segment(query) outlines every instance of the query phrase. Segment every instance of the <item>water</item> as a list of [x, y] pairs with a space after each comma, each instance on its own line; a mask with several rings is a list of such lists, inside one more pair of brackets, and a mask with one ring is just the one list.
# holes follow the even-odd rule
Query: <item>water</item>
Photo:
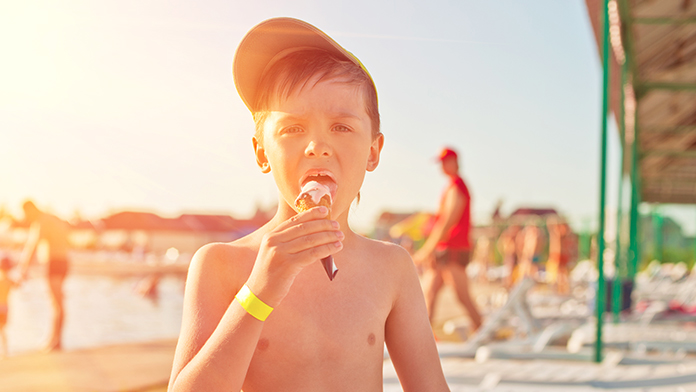
[[[63, 345], [66, 350], [101, 346], [112, 344], [141, 342], [178, 337], [182, 315], [183, 293], [184, 282], [182, 277], [163, 277], [158, 286], [159, 297], [155, 300], [143, 297], [134, 290], [142, 278], [137, 277], [119, 278], [104, 276], [76, 275], [68, 275], [64, 284], [65, 319], [63, 334]], [[8, 341], [8, 353], [13, 355], [40, 350], [48, 340], [52, 313], [46, 280], [41, 278], [32, 278], [11, 292], [9, 303], [9, 318], [6, 330]]]

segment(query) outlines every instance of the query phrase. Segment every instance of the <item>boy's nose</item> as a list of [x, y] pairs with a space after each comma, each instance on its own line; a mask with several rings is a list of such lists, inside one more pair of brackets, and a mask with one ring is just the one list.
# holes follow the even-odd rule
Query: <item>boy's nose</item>
[[331, 155], [331, 150], [330, 146], [326, 143], [320, 140], [312, 140], [307, 146], [305, 150], [305, 156], [310, 157], [327, 157]]

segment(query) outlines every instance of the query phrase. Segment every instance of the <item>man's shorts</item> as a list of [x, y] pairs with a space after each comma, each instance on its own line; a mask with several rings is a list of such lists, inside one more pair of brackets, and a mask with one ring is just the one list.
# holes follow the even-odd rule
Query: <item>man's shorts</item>
[[471, 251], [462, 249], [443, 249], [445, 250], [436, 251], [435, 256], [436, 260], [439, 265], [443, 265], [456, 264], [465, 267], [469, 264]]

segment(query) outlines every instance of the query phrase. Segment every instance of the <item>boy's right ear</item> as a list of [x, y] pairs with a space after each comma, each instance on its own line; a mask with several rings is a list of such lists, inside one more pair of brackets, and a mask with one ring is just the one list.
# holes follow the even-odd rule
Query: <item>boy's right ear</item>
[[265, 151], [263, 147], [259, 142], [255, 136], [251, 138], [255, 154], [257, 164], [261, 169], [262, 173], [269, 173], [271, 170], [270, 164], [265, 154]]

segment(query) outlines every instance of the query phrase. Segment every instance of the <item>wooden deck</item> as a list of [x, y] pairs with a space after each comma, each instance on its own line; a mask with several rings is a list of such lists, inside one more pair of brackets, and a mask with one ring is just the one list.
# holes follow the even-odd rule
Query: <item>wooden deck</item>
[[175, 340], [162, 341], [112, 346], [61, 352], [24, 354], [0, 360], [0, 390], [10, 392], [44, 391], [49, 392], [106, 392], [121, 391], [144, 392], [164, 391], [168, 382], [175, 346]]

